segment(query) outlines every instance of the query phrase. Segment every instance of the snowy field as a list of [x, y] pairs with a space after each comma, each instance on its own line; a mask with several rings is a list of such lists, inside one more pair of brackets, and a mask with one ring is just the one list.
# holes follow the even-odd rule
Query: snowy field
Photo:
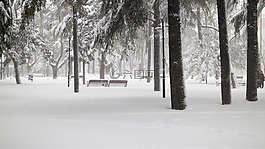
[[258, 89], [259, 101], [255, 102], [249, 102], [245, 100], [245, 87], [241, 86], [232, 90], [232, 104], [224, 106], [220, 105], [220, 86], [216, 87], [214, 83], [210, 84], [200, 84], [189, 80], [186, 85], [187, 93], [187, 108], [183, 111], [171, 110], [170, 105], [169, 92], [167, 87], [167, 99], [161, 99], [161, 92], [153, 92], [153, 83], [147, 85], [146, 80], [129, 80], [128, 87], [124, 88], [120, 87], [86, 87], [86, 85], [80, 84], [80, 93], [73, 93], [73, 84], [69, 89], [67, 86], [67, 78], [61, 78], [54, 80], [46, 78], [37, 78], [32, 82], [22, 77], [22, 85], [16, 85], [14, 79], [0, 80], [0, 149], [265, 149], [265, 89]]

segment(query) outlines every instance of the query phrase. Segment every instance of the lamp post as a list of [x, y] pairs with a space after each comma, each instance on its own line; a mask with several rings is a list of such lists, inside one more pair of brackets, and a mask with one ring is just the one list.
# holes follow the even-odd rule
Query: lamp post
[[0, 73], [1, 77], [0, 80], [4, 79], [3, 78], [3, 66], [2, 62], [3, 64], [2, 57], [2, 51], [0, 51], [1, 65], [0, 71], [1, 75]]
[[165, 20], [161, 19], [160, 18], [161, 26], [155, 27], [155, 30], [160, 30], [161, 28], [162, 34], [162, 98], [165, 98], [165, 87], [166, 89], [165, 85], [166, 87], [165, 82], [165, 33], [164, 35], [165, 29], [164, 21]]

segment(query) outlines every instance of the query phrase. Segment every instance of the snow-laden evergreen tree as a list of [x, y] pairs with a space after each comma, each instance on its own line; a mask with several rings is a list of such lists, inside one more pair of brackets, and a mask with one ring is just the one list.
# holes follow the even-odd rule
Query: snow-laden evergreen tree
[[14, 42], [13, 38], [17, 39], [18, 38], [22, 39], [23, 35], [22, 37], [17, 36], [20, 31], [17, 30], [19, 29], [25, 29], [25, 27], [29, 22], [29, 21], [33, 19], [36, 11], [41, 9], [42, 4], [46, 2], [42, 0], [37, 0], [33, 1], [29, 0], [23, 0], [19, 1], [1, 1], [0, 3], [1, 23], [0, 21], [1, 29], [1, 44], [0, 42], [1, 51], [5, 50], [5, 51], [9, 56], [9, 58], [13, 60], [15, 71], [15, 76], [17, 84], [21, 84], [19, 70], [18, 71], [19, 62], [21, 57], [21, 53], [25, 53], [26, 52], [21, 52], [22, 47], [20, 47]]
[[131, 35], [135, 35], [135, 31], [140, 27], [145, 25], [147, 18], [148, 11], [147, 8], [146, 2], [142, 0], [123, 0], [121, 1], [103, 1], [101, 7], [101, 14], [102, 18], [100, 19], [94, 32], [95, 34], [94, 45], [99, 43], [100, 44], [111, 44], [116, 41], [114, 40], [115, 36], [118, 37], [120, 33], [125, 31], [130, 28], [130, 33]]
[[183, 54], [184, 62], [185, 76], [186, 78], [191, 77], [196, 79], [200, 81], [205, 81], [206, 77], [209, 76], [215, 77], [216, 76], [220, 76], [220, 56], [217, 32], [212, 30], [207, 29], [203, 30], [203, 43], [199, 40], [197, 36], [197, 32], [192, 29], [188, 30], [190, 31], [185, 31], [186, 34], [183, 37]]
[[92, 45], [92, 47], [100, 46], [102, 50], [101, 53], [101, 62], [100, 77], [104, 79], [104, 74], [105, 60], [106, 54], [108, 51], [116, 41], [121, 39], [122, 33], [126, 32], [126, 36], [135, 37], [137, 29], [145, 25], [147, 18], [148, 12], [147, 8], [146, 1], [140, 0], [124, 0], [120, 1], [102, 1], [100, 19], [97, 24], [96, 28], [94, 30], [94, 39]]
[[67, 59], [66, 50], [68, 50], [69, 40], [65, 40], [69, 37], [70, 30], [69, 28], [72, 20], [71, 13], [67, 10], [71, 10], [68, 4], [66, 3], [60, 3], [48, 2], [46, 3], [47, 7], [41, 11], [43, 18], [38, 18], [38, 22], [43, 25], [42, 32], [43, 36], [42, 34], [43, 41], [47, 44], [45, 48], [46, 49], [42, 49], [43, 55], [48, 63], [52, 69], [53, 78], [56, 79], [58, 76], [58, 71], [65, 63]]
[[96, 24], [96, 22], [98, 19], [97, 15], [99, 12], [99, 1], [97, 0], [90, 0], [86, 2], [86, 5], [82, 5], [84, 6], [80, 7], [81, 13], [79, 13], [78, 26], [78, 35], [79, 47], [78, 45], [80, 56], [81, 61], [82, 59], [83, 67], [83, 71], [82, 69], [83, 75], [83, 84], [85, 84], [85, 76], [86, 70], [85, 66], [86, 64], [90, 64], [92, 60], [94, 63], [94, 55], [95, 49], [91, 48], [91, 44], [93, 40], [93, 30]]
[[[9, 1], [0, 1], [0, 54], [1, 62], [3, 63], [2, 66], [5, 66], [6, 63], [4, 63], [8, 61], [5, 60], [7, 60], [5, 54], [4, 53], [4, 49], [10, 46], [9, 38], [7, 38], [9, 35], [9, 28], [11, 25], [11, 23], [12, 21], [10, 8]], [[1, 68], [0, 73], [0, 79], [3, 79], [4, 77], [4, 69]], [[4, 61], [3, 60], [4, 58]]]
[[[247, 48], [246, 44], [247, 42], [245, 34], [240, 36], [236, 36], [231, 40], [229, 42], [229, 51], [231, 59], [231, 64], [234, 68], [235, 69], [247, 71], [246, 70], [247, 61], [246, 63], [247, 57]], [[243, 74], [238, 74], [241, 75]]]
[[[231, 23], [234, 27], [234, 33], [235, 37], [239, 36], [239, 38], [243, 38], [247, 36], [247, 31], [246, 33], [247, 27], [247, 7], [248, 5], [246, 0], [245, 1], [233, 0], [228, 0], [228, 4], [227, 2], [229, 13], [229, 14], [233, 14], [229, 17]], [[265, 6], [265, 1], [263, 0], [258, 0], [257, 9], [257, 14], [259, 17], [261, 13]], [[259, 60], [264, 64], [265, 64], [264, 57], [264, 55], [259, 55], [261, 59]], [[243, 47], [246, 47], [246, 43], [245, 46]], [[241, 45], [243, 46], [242, 43]], [[242, 36], [244, 37], [241, 37]]]
[[0, 1], [0, 51], [1, 55], [3, 53], [3, 49], [7, 47], [9, 42], [8, 38], [9, 34], [9, 27], [11, 26], [12, 22], [12, 16], [11, 12], [10, 5], [9, 1], [7, 1], [3, 0], [5, 1]]
[[19, 28], [18, 26], [13, 28], [12, 37], [11, 36], [12, 40], [11, 48], [14, 48], [19, 57], [19, 64], [21, 65], [26, 64], [27, 69], [26, 74], [28, 74], [33, 73], [33, 69], [35, 64], [39, 61], [41, 53], [40, 53], [45, 47], [45, 43], [44, 43], [39, 35], [38, 25], [37, 25], [33, 23], [29, 23], [23, 30], [19, 30]]
[[235, 30], [235, 34], [239, 34], [239, 33], [247, 31], [247, 84], [246, 99], [249, 101], [254, 101], [258, 100], [257, 95], [256, 83], [257, 75], [257, 71], [260, 69], [258, 65], [259, 61], [259, 56], [257, 36], [257, 19], [260, 14], [265, 6], [265, 1], [263, 0], [254, 0], [252, 1], [248, 0], [246, 4], [245, 0], [243, 4], [242, 1], [234, 0], [229, 0], [228, 2], [228, 6], [230, 6], [230, 11], [233, 11], [238, 8], [238, 4], [241, 4], [239, 11], [232, 17], [231, 22], [233, 23]]

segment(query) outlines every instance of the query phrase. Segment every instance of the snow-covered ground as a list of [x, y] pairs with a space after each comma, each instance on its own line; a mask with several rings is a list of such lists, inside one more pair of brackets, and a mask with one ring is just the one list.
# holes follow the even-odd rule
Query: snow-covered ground
[[23, 77], [23, 84], [17, 86], [13, 79], [0, 80], [0, 149], [265, 149], [265, 89], [258, 89], [259, 101], [255, 102], [249, 102], [245, 100], [245, 87], [241, 87], [232, 90], [232, 104], [224, 106], [220, 105], [220, 86], [216, 87], [214, 83], [210, 84], [200, 84], [190, 80], [186, 82], [187, 98], [187, 106], [186, 110], [180, 111], [170, 109], [170, 101], [168, 87], [166, 100], [161, 98], [161, 92], [153, 92], [153, 83], [147, 84], [145, 80], [129, 80], [128, 87], [86, 87], [86, 85], [80, 84], [80, 93], [73, 93], [73, 83], [68, 89], [66, 77], [55, 80], [44, 78], [37, 78], [32, 82]]

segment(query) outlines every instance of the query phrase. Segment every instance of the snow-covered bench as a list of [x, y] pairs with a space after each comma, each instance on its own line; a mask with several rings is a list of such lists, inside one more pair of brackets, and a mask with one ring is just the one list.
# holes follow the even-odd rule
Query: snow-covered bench
[[120, 80], [114, 79], [110, 80], [102, 79], [92, 79], [88, 81], [87, 82], [87, 87], [92, 86], [102, 86], [106, 87], [117, 86], [127, 87], [127, 84], [128, 80]]
[[108, 80], [100, 79], [91, 79], [93, 80], [89, 80], [87, 83], [87, 87], [92, 86], [101, 86], [108, 87]]
[[32, 73], [33, 77], [44, 77], [44, 75], [39, 73], [33, 73], [33, 75]]
[[[238, 85], [240, 85], [245, 86], [246, 85], [246, 81], [243, 76], [236, 76], [236, 81]], [[220, 79], [216, 79], [216, 86], [220, 85], [221, 83], [221, 79], [219, 78]]]
[[243, 76], [236, 76], [237, 83], [240, 85], [245, 86], [246, 84], [246, 82]]
[[29, 80], [33, 81], [33, 78], [36, 77], [44, 77], [44, 75], [42, 74], [36, 73], [32, 73], [34, 74], [28, 74], [28, 80]]
[[109, 86], [108, 84], [109, 88], [111, 86], [118, 86], [127, 87], [127, 84], [128, 80], [118, 80], [112, 79], [114, 80], [109, 80]]

